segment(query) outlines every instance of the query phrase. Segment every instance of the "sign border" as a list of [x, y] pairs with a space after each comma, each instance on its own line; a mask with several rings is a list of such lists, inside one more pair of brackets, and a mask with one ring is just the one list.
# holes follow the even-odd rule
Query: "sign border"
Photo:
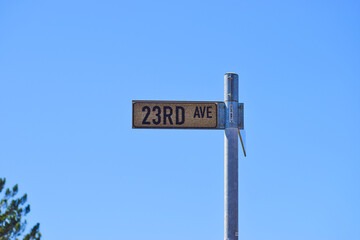
[[[160, 101], [154, 100], [132, 100], [132, 128], [135, 129], [198, 129], [202, 130], [207, 129], [219, 129], [218, 124], [219, 113], [218, 109], [220, 101], [178, 101], [158, 100]], [[134, 104], [136, 103], [158, 103], [165, 104], [163, 103], [176, 104], [215, 104], [216, 106], [216, 126], [211, 128], [209, 127], [160, 127], [162, 128], [156, 127], [135, 127], [134, 122]]]

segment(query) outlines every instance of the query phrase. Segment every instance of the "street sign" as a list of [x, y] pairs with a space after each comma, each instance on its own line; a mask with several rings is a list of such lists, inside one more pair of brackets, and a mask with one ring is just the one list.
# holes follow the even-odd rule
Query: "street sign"
[[159, 128], [198, 129], [214, 129], [218, 128], [218, 106], [219, 102], [206, 102], [184, 101], [133, 101], [133, 122], [132, 124], [133, 128]]
[[239, 95], [239, 82], [238, 75], [234, 73], [226, 73], [224, 77], [224, 102], [205, 102], [183, 101], [138, 101], [134, 100], [132, 103], [132, 127], [135, 128], [190, 129], [224, 129], [224, 226], [224, 239], [229, 240], [238, 240], [238, 157], [238, 136], [239, 136], [245, 158], [246, 156], [245, 142], [244, 122], [244, 103], [238, 103]]

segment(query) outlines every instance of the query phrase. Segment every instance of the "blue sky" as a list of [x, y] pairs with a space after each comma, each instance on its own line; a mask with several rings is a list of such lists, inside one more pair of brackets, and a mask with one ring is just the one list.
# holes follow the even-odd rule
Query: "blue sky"
[[245, 123], [248, 158], [239, 158], [239, 239], [266, 240], [356, 240], [360, 239], [360, 44], [360, 5], [358, 1], [279, 1], [86, 1], [16, 1], [2, 0], [0, 6], [0, 177], [7, 177], [8, 187], [18, 183], [21, 191], [28, 193], [32, 210], [28, 218], [30, 225], [40, 221], [43, 239], [94, 240], [103, 239], [210, 240], [223, 239], [223, 130], [140, 130], [131, 128], [131, 100], [145, 100], [223, 101], [223, 75], [227, 72], [238, 72], [240, 81], [240, 101], [245, 103]]

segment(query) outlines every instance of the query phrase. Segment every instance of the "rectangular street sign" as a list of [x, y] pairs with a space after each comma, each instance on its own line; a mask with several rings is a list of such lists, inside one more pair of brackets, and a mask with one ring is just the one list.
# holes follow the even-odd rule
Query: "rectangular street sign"
[[214, 129], [218, 128], [218, 102], [205, 102], [183, 101], [133, 101], [133, 115], [132, 124], [133, 128], [164, 128], [193, 129]]

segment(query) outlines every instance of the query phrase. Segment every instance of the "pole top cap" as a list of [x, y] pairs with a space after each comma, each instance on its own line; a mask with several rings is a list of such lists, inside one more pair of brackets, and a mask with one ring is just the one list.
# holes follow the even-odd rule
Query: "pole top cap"
[[229, 72], [225, 73], [225, 75], [239, 75], [237, 74], [232, 72]]

